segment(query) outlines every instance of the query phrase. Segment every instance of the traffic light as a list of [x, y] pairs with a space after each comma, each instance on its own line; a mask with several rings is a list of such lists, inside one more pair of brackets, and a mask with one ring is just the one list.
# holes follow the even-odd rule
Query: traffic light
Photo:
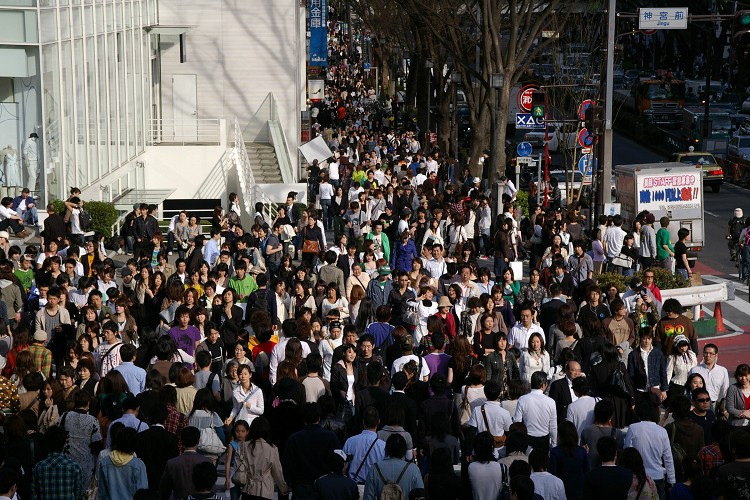
[[747, 45], [750, 41], [750, 10], [745, 10], [741, 11], [737, 11], [734, 15], [733, 22], [733, 41], [734, 45], [741, 46]]
[[534, 118], [544, 118], [545, 116], [546, 97], [546, 93], [541, 91], [535, 91], [532, 95], [532, 113], [531, 113]]
[[585, 125], [587, 130], [596, 135], [600, 135], [603, 133], [604, 125], [604, 108], [601, 106], [592, 105], [585, 109], [584, 117]]

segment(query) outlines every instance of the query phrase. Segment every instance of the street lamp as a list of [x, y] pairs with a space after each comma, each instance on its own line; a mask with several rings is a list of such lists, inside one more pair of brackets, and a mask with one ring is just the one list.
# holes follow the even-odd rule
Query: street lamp
[[454, 91], [453, 120], [453, 145], [451, 149], [452, 153], [452, 156], [458, 159], [458, 118], [457, 113], [458, 101], [457, 97], [458, 93], [458, 87], [461, 82], [461, 73], [456, 70], [452, 71], [450, 76]]
[[498, 151], [497, 138], [499, 127], [499, 108], [500, 94], [499, 90], [503, 88], [504, 84], [504, 73], [491, 73], [490, 85], [493, 90], [495, 98], [494, 101], [494, 112], [491, 143], [492, 161], [492, 167], [489, 173], [489, 178], [488, 180], [490, 184], [494, 183], [496, 173], [498, 172], [499, 166], [499, 156]]

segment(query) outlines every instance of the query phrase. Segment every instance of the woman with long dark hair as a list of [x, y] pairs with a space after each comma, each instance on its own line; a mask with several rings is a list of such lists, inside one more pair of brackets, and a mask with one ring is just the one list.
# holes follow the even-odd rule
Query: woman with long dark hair
[[639, 451], [635, 448], [630, 447], [619, 451], [617, 454], [617, 465], [627, 468], [633, 473], [633, 480], [629, 491], [628, 498], [637, 498], [640, 500], [658, 500], [660, 497], [656, 486], [653, 479], [646, 474], [643, 459]]
[[487, 372], [487, 380], [496, 382], [500, 387], [502, 399], [506, 398], [508, 391], [508, 385], [511, 380], [520, 378], [520, 374], [518, 364], [514, 354], [507, 350], [508, 346], [507, 337], [505, 333], [500, 332], [495, 335], [495, 350], [487, 356], [484, 362]]
[[[225, 442], [224, 424], [216, 409], [216, 401], [211, 389], [205, 388], [201, 388], [195, 394], [192, 409], [188, 415], [188, 424], [201, 430], [212, 427], [216, 432], [221, 441]], [[214, 463], [219, 456], [208, 454]]]
[[567, 498], [571, 500], [583, 498], [584, 489], [584, 475], [588, 470], [587, 453], [585, 449], [579, 445], [579, 437], [575, 426], [572, 422], [565, 420], [559, 424], [557, 446], [550, 451], [549, 472], [563, 481]]
[[[614, 414], [612, 418], [612, 423], [615, 428], [622, 428], [629, 423], [629, 409], [633, 403], [633, 399], [635, 394], [633, 386], [624, 363], [620, 359], [620, 354], [617, 347], [605, 342], [600, 347], [598, 351], [601, 355], [601, 362], [589, 368], [588, 375], [592, 389], [598, 397], [611, 401], [614, 407]], [[616, 370], [621, 373], [627, 392], [622, 392], [608, 383]]]

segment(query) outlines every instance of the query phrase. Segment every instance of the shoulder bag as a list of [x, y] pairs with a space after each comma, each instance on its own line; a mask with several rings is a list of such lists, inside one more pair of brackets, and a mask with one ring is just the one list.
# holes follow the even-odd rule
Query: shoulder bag
[[316, 254], [320, 252], [319, 243], [317, 240], [308, 240], [306, 237], [307, 231], [306, 227], [303, 236], [303, 240], [302, 253], [307, 254]]
[[211, 417], [212, 421], [210, 426], [201, 430], [199, 443], [197, 449], [201, 452], [211, 455], [221, 455], [226, 449], [226, 448], [221, 441], [215, 429], [213, 422], [213, 413], [211, 413]]
[[[494, 448], [499, 448], [503, 446], [506, 440], [506, 435], [498, 436], [493, 436], [493, 444]], [[484, 403], [481, 407], [481, 411], [483, 419], [486, 429], [486, 431], [491, 433], [488, 421]]]
[[468, 384], [465, 388], [460, 408], [459, 420], [462, 427], [468, 427], [468, 423], [471, 416], [471, 409], [470, 404], [468, 401]]

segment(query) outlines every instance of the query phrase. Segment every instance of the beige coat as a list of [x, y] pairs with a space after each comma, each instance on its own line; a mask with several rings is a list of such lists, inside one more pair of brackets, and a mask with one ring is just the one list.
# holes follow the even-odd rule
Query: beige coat
[[239, 460], [244, 460], [247, 467], [248, 483], [241, 489], [244, 494], [257, 496], [265, 498], [274, 498], [274, 483], [282, 494], [290, 490], [284, 480], [282, 468], [279, 457], [278, 449], [264, 440], [260, 439], [253, 443], [245, 441], [239, 445], [237, 461], [235, 466], [239, 468]]

